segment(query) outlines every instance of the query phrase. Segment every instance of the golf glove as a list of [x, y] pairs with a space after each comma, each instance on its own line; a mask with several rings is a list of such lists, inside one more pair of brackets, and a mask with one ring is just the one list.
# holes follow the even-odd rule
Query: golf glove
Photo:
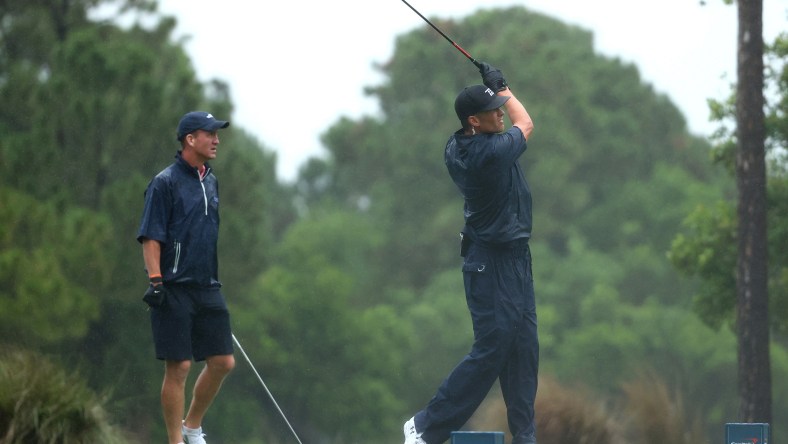
[[150, 284], [143, 297], [143, 301], [150, 307], [158, 307], [163, 304], [167, 294], [167, 290], [163, 284], [156, 285]]
[[486, 86], [495, 92], [498, 92], [506, 89], [508, 85], [501, 71], [485, 62], [481, 62], [479, 70], [484, 84]]

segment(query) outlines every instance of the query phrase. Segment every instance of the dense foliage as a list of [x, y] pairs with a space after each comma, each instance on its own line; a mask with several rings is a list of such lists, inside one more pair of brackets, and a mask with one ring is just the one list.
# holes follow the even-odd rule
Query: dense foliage
[[[784, 223], [788, 215], [788, 164], [785, 159], [788, 142], [788, 34], [783, 34], [766, 48], [766, 78], [768, 97], [766, 113], [767, 149], [767, 218], [769, 246], [769, 291], [771, 314], [769, 321], [778, 333], [785, 333], [788, 329], [788, 232]], [[704, 282], [695, 297], [695, 310], [705, 322], [716, 328], [724, 324], [730, 326], [734, 323], [735, 294], [736, 238], [735, 201], [727, 195], [728, 199], [706, 203], [697, 208], [685, 219], [686, 232], [675, 236], [671, 250], [671, 258], [675, 265], [686, 274], [700, 276]], [[729, 125], [734, 113], [735, 96], [727, 100], [712, 102], [713, 118], [721, 124], [714, 137], [714, 160], [733, 175], [736, 140], [735, 129]], [[777, 339], [785, 340], [784, 334]]]
[[[309, 160], [291, 187], [276, 180], [275, 154], [236, 125], [223, 132], [219, 155], [213, 165], [221, 185], [220, 275], [230, 304], [235, 332], [305, 443], [383, 443], [399, 440], [402, 423], [431, 396], [439, 381], [469, 348], [472, 336], [460, 279], [457, 234], [462, 224], [462, 202], [443, 166], [443, 145], [458, 125], [451, 103], [464, 85], [479, 82], [478, 73], [426, 26], [400, 36], [393, 57], [379, 67], [386, 81], [367, 90], [380, 102], [381, 116], [339, 120], [322, 134], [329, 157]], [[72, 0], [56, 11], [44, 0], [5, 2], [0, 10], [0, 168], [0, 342], [53, 354], [65, 368], [78, 367], [91, 388], [112, 393], [107, 412], [144, 443], [163, 437], [158, 398], [163, 366], [153, 358], [147, 314], [140, 299], [146, 284], [139, 245], [134, 240], [147, 180], [169, 163], [176, 149], [174, 125], [185, 110], [204, 109], [233, 120], [228, 85], [218, 79], [201, 85], [181, 44], [173, 40], [174, 19], [164, 17], [148, 27], [88, 19], [91, 8], [113, 2], [133, 17], [155, 15], [155, 1]], [[735, 340], [728, 330], [708, 328], [692, 311], [692, 297], [707, 288], [678, 274], [666, 255], [684, 217], [700, 205], [729, 197], [733, 186], [725, 171], [709, 162], [710, 144], [688, 133], [683, 117], [669, 99], [642, 81], [635, 66], [594, 54], [591, 33], [519, 7], [480, 11], [459, 22], [438, 20], [439, 27], [472, 43], [466, 49], [500, 68], [535, 120], [536, 128], [522, 161], [535, 198], [533, 253], [542, 349], [542, 373], [567, 386], [586, 386], [593, 399], [633, 397], [642, 375], [656, 369], [666, 391], [682, 393], [686, 410], [697, 413], [709, 438], [736, 415]], [[253, 374], [239, 356], [239, 365], [226, 383], [204, 425], [214, 442], [288, 442], [288, 432]], [[775, 411], [788, 411], [786, 378], [775, 378]], [[776, 373], [788, 371], [788, 357], [778, 343], [772, 361]], [[718, 264], [709, 272], [725, 286], [725, 264]]]

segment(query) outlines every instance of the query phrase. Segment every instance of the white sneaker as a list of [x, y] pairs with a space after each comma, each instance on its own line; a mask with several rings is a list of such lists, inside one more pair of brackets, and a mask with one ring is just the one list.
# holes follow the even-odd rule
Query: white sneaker
[[202, 428], [200, 427], [196, 429], [191, 429], [185, 426], [185, 421], [182, 427], [182, 434], [188, 444], [207, 444], [204, 438], [205, 434], [202, 433]]
[[405, 440], [404, 444], [427, 444], [421, 437], [421, 433], [418, 433], [415, 426], [414, 418], [412, 416], [404, 425], [404, 432]]

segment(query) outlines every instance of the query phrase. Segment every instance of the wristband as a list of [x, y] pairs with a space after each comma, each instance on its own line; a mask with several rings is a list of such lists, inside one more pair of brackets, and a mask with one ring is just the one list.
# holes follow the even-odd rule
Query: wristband
[[148, 278], [150, 279], [150, 283], [156, 285], [154, 284], [159, 284], [163, 283], [163, 279], [161, 275], [152, 275]]

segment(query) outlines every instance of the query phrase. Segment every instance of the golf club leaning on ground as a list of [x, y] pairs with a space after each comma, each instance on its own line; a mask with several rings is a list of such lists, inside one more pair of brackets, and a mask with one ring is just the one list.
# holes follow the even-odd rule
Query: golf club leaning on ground
[[232, 338], [234, 342], [242, 354], [262, 385], [267, 394], [288, 426], [293, 435], [299, 444], [303, 444], [297, 434], [281, 409], [255, 367], [234, 334], [232, 334]]

